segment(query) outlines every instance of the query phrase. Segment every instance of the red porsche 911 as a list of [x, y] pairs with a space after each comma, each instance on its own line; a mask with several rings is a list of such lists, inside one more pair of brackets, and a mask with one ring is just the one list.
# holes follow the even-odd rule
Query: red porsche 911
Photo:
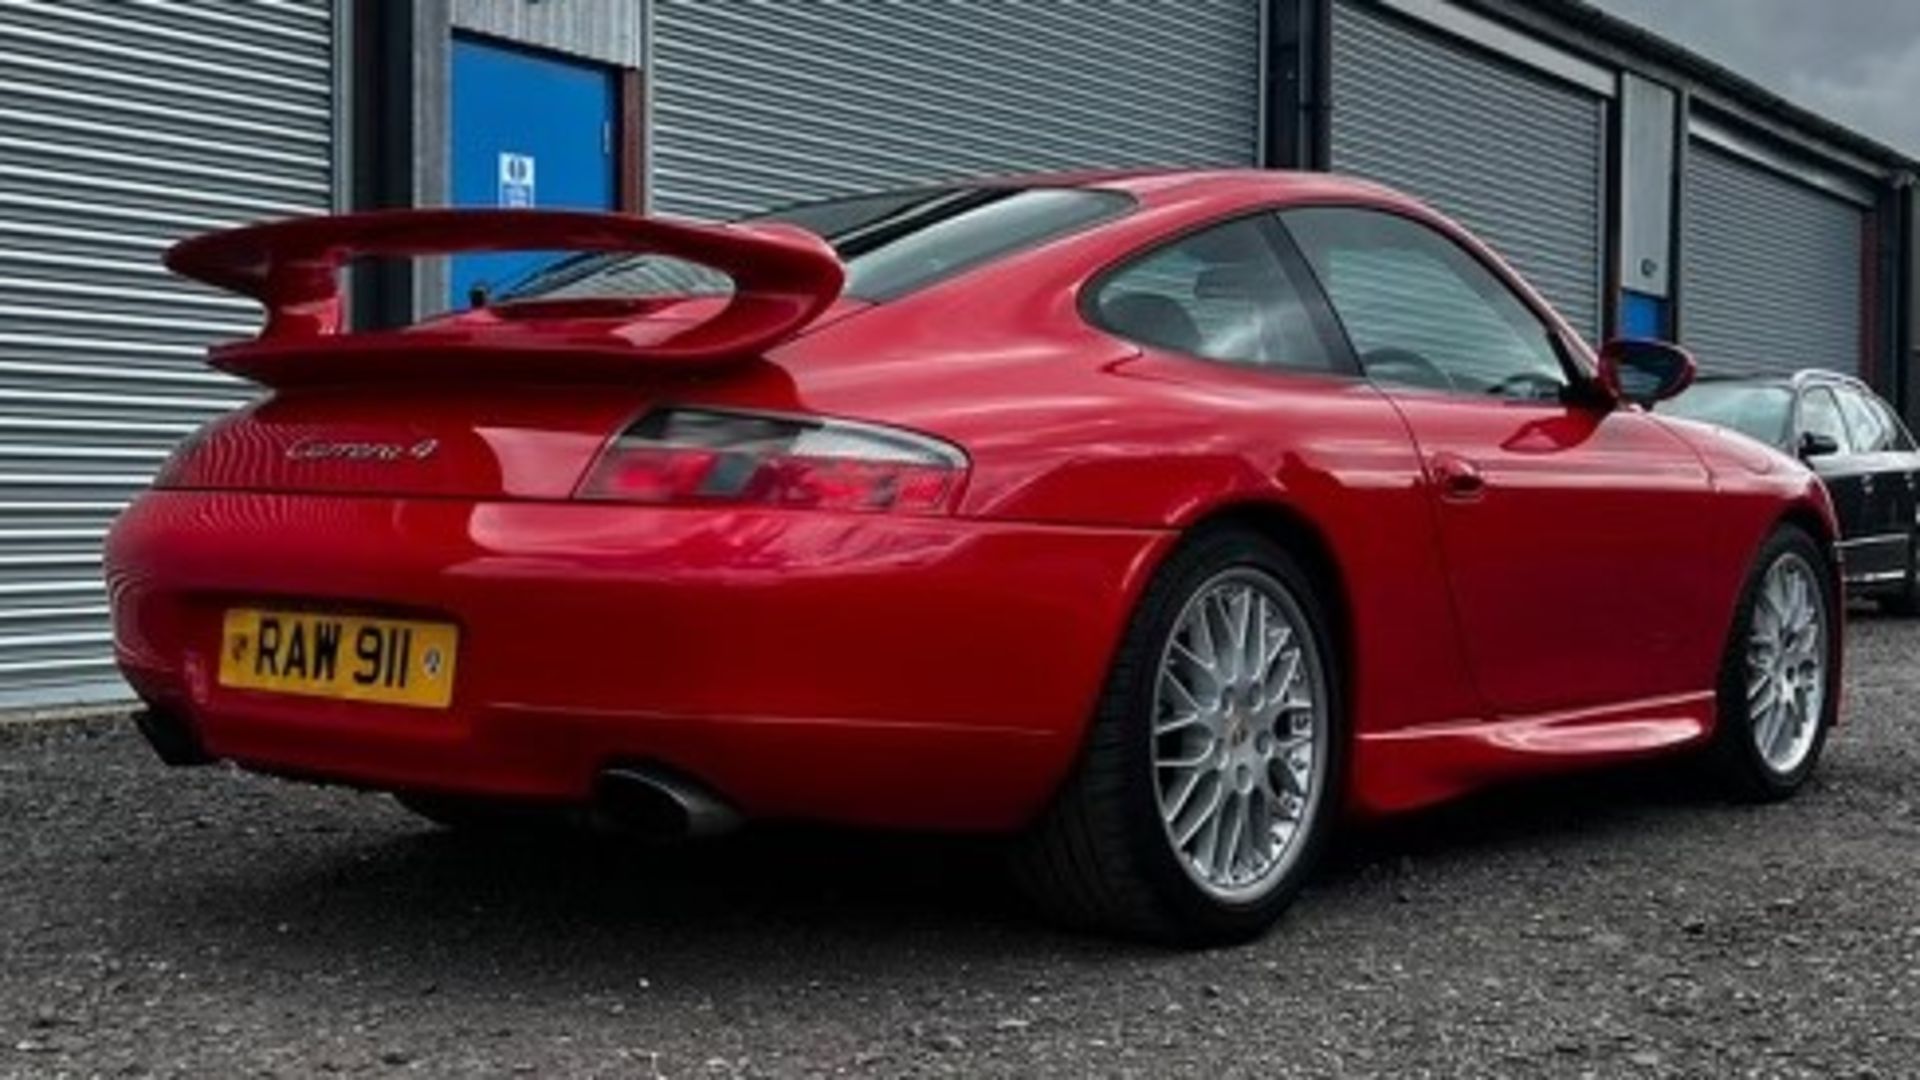
[[[1219, 941], [1259, 933], [1296, 893], [1338, 817], [1418, 808], [1496, 781], [1667, 754], [1693, 754], [1739, 797], [1783, 798], [1809, 777], [1836, 714], [1842, 642], [1834, 515], [1817, 479], [1792, 458], [1736, 435], [1648, 411], [1693, 378], [1691, 359], [1657, 342], [1615, 342], [1596, 355], [1486, 246], [1416, 201], [1354, 180], [1284, 173], [1159, 173], [1008, 180], [827, 201], [725, 226], [546, 211], [396, 211], [260, 225], [188, 240], [168, 255], [178, 273], [261, 300], [268, 318], [259, 338], [213, 349], [211, 362], [270, 391], [192, 438], [116, 525], [106, 549], [119, 663], [146, 705], [140, 728], [168, 763], [226, 760], [262, 772], [382, 790], [441, 823], [479, 827], [574, 809], [700, 832], [759, 818], [1014, 834], [1017, 873], [1051, 911], [1078, 923], [1170, 941]], [[344, 326], [338, 270], [350, 259], [511, 251], [574, 252], [462, 311], [402, 328], [353, 333]]]

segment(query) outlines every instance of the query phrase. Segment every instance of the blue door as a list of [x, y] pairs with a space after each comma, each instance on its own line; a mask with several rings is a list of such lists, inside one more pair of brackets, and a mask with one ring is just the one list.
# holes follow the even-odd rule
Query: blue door
[[[615, 76], [611, 68], [551, 58], [471, 39], [455, 38], [452, 62], [452, 203], [457, 206], [612, 210], [616, 207]], [[451, 298], [455, 307], [466, 307], [473, 287], [483, 285], [496, 292], [555, 257], [552, 253], [516, 253], [457, 257], [451, 268]]]

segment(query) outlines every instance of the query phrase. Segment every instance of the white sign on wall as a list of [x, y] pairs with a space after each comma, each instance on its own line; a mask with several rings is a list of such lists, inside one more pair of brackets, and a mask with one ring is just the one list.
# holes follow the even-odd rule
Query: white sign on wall
[[498, 206], [505, 208], [533, 208], [536, 204], [536, 184], [535, 159], [532, 155], [501, 151], [498, 158], [499, 167]]

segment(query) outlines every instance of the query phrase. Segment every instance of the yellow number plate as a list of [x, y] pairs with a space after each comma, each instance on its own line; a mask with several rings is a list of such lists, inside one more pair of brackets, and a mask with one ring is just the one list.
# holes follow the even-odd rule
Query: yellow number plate
[[442, 709], [451, 702], [458, 637], [457, 627], [441, 623], [253, 609], [233, 609], [225, 612], [219, 678], [223, 686], [283, 693]]

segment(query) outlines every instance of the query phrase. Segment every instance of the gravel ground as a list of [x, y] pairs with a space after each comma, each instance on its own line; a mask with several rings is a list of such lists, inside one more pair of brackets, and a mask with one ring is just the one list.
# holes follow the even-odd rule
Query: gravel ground
[[1737, 809], [1698, 795], [1672, 770], [1642, 771], [1511, 790], [1392, 824], [1355, 830], [1277, 932], [1248, 948], [1184, 955], [1060, 934], [1032, 922], [1002, 880], [990, 846], [947, 840], [778, 831], [687, 849], [605, 843], [483, 844], [432, 831], [377, 797], [284, 784], [221, 770], [165, 771], [121, 722], [0, 725], [0, 1075], [566, 1075], [702, 1077], [841, 1075], [1913, 1076], [1920, 1067], [1920, 669], [1920, 624], [1861, 617], [1853, 626], [1848, 716], [1814, 785], [1790, 805]]

